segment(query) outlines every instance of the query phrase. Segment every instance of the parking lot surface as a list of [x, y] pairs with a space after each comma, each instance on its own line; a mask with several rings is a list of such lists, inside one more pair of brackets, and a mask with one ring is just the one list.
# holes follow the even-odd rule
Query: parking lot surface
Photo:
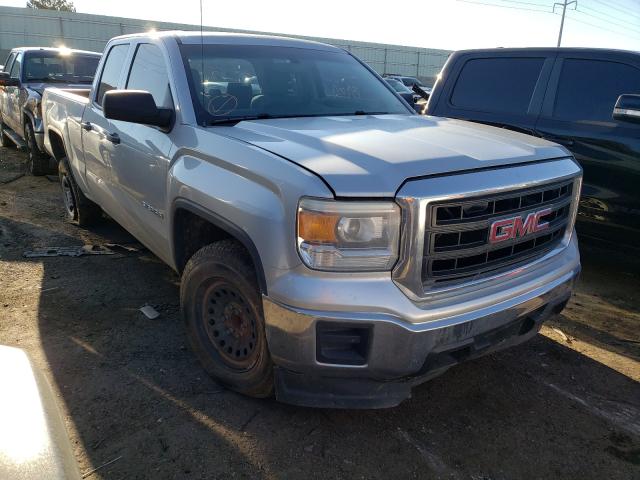
[[[0, 212], [0, 343], [25, 349], [48, 378], [57, 395], [82, 473], [107, 464], [88, 477], [94, 479], [193, 478], [349, 478], [538, 479], [560, 478], [601, 479], [640, 479], [640, 255], [605, 244], [582, 243], [583, 273], [576, 294], [565, 311], [545, 326], [541, 334], [525, 345], [458, 366], [442, 376], [415, 389], [413, 398], [394, 409], [371, 411], [315, 410], [247, 398], [223, 389], [207, 376], [187, 346], [178, 310], [179, 277], [110, 219], [87, 231], [64, 222], [59, 187], [54, 178], [19, 176], [25, 157], [14, 149], [0, 149], [0, 183]], [[114, 244], [114, 255], [25, 257], [23, 252], [39, 248]], [[151, 321], [138, 310], [148, 303], [161, 314]]]

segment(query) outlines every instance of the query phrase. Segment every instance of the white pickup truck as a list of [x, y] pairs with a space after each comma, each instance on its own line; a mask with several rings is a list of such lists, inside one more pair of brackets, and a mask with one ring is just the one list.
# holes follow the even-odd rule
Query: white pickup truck
[[206, 370], [220, 382], [239, 392], [303, 405], [341, 407], [389, 407], [409, 397], [413, 386], [460, 362], [524, 341], [536, 334], [544, 320], [563, 309], [581, 267], [574, 227], [582, 171], [566, 149], [550, 142], [501, 129], [454, 120], [419, 116], [385, 81], [349, 52], [319, 43], [275, 37], [169, 32], [116, 37], [108, 43], [91, 91], [45, 90], [43, 101], [46, 149], [57, 159], [68, 218], [82, 226], [99, 219], [102, 208], [182, 276], [181, 309], [191, 344]]

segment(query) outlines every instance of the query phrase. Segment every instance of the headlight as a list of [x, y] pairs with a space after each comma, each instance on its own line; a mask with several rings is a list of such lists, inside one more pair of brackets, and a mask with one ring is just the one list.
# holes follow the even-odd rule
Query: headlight
[[338, 271], [383, 271], [390, 270], [396, 262], [398, 255], [400, 220], [400, 209], [395, 203], [387, 201], [339, 201], [302, 198], [299, 203], [297, 223], [297, 240], [300, 256], [308, 267], [319, 270]]

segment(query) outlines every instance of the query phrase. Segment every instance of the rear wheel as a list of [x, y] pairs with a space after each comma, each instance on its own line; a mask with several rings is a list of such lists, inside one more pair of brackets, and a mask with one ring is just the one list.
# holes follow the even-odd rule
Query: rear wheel
[[79, 188], [73, 177], [66, 157], [59, 159], [58, 170], [58, 174], [61, 186], [66, 218], [71, 222], [79, 226], [87, 226], [93, 224], [101, 218], [102, 211], [99, 206], [87, 198]]
[[30, 173], [35, 176], [41, 176], [50, 172], [49, 161], [49, 157], [41, 152], [38, 147], [35, 138], [33, 127], [30, 121], [27, 121], [24, 128], [25, 136], [25, 141], [27, 145], [27, 149]]
[[194, 254], [187, 264], [182, 276], [181, 289], [181, 308], [189, 340], [194, 351], [207, 372], [218, 381], [233, 390], [253, 397], [267, 397], [273, 393], [273, 369], [265, 334], [261, 297], [251, 259], [242, 246], [233, 240], [224, 240], [204, 247]]

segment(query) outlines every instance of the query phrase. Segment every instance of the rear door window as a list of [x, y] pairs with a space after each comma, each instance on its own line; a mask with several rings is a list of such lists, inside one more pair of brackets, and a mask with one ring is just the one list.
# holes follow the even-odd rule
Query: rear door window
[[526, 114], [537, 82], [544, 63], [545, 58], [508, 58], [491, 58], [473, 59], [466, 62], [455, 85], [450, 100], [452, 105], [461, 109], [488, 112]]
[[11, 53], [7, 59], [4, 66], [4, 70], [2, 70], [9, 73], [14, 59], [16, 55], [15, 53]]
[[22, 61], [22, 53], [19, 53], [16, 58], [10, 71], [10, 77], [14, 79], [20, 79], [20, 73]]
[[618, 97], [623, 94], [640, 94], [640, 69], [626, 64], [612, 61], [581, 59], [564, 59], [552, 115], [559, 120], [580, 121], [612, 121], [612, 112]]
[[129, 75], [126, 88], [130, 90], [141, 90], [148, 91], [153, 97], [156, 104], [159, 108], [173, 108], [173, 103], [170, 89], [169, 78], [165, 62], [160, 48], [152, 44], [140, 44], [137, 49]]
[[119, 45], [115, 45], [110, 49], [102, 71], [97, 93], [95, 100], [97, 104], [101, 106], [102, 104], [103, 97], [106, 92], [117, 88], [119, 79], [124, 65], [128, 50], [130, 44], [123, 44]]

